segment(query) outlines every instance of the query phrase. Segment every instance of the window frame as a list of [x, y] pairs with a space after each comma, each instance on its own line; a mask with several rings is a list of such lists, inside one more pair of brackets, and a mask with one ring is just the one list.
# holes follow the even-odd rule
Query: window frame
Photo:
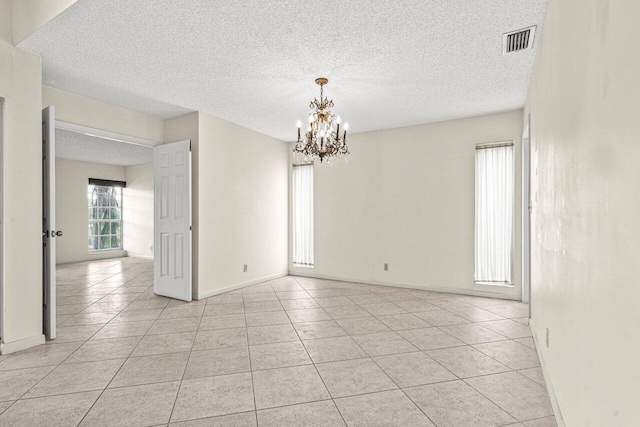
[[[291, 262], [294, 267], [303, 268], [309, 268], [313, 269], [315, 266], [315, 217], [314, 213], [315, 207], [314, 201], [315, 179], [315, 170], [313, 162], [300, 162], [292, 164], [292, 172], [291, 176], [292, 182], [292, 233], [292, 245]], [[295, 220], [296, 216], [295, 212], [296, 206], [296, 189], [294, 177], [296, 168], [299, 167], [310, 167], [312, 180], [311, 209], [312, 214], [311, 219], [311, 238], [310, 251], [311, 263], [298, 262], [301, 260], [296, 260], [296, 222]]]
[[[112, 251], [123, 250], [123, 223], [122, 214], [123, 192], [124, 184], [117, 181], [95, 180], [90, 179], [87, 189], [88, 205], [87, 204], [88, 223], [88, 252], [93, 253]], [[105, 191], [100, 192], [99, 188], [104, 188], [118, 191], [116, 195], [107, 197], [108, 205], [102, 202], [106, 199], [99, 194], [105, 194]], [[102, 247], [104, 237], [109, 237], [109, 248]], [[107, 210], [108, 218], [100, 218], [102, 210]], [[102, 233], [104, 224], [108, 224], [108, 233]], [[114, 208], [118, 213], [118, 218], [112, 218]], [[112, 246], [114, 238], [117, 239], [118, 245]], [[113, 224], [117, 224], [117, 232], [114, 233], [114, 228]], [[95, 203], [94, 201], [94, 194], [98, 188]], [[93, 242], [97, 242], [97, 247], [93, 247]]]
[[[474, 284], [482, 286], [494, 286], [511, 288], [515, 287], [515, 266], [516, 262], [515, 258], [516, 252], [516, 213], [517, 184], [516, 180], [517, 174], [516, 149], [516, 145], [514, 140], [477, 144], [475, 148], [474, 157], [475, 166], [474, 169], [474, 246]], [[477, 177], [477, 151], [485, 149], [499, 148], [500, 147], [512, 147], [511, 160], [512, 164], [513, 182], [512, 212], [511, 239], [510, 264], [510, 276], [508, 281], [495, 281], [477, 280], [475, 277], [475, 272], [477, 261], [477, 224], [478, 200]]]

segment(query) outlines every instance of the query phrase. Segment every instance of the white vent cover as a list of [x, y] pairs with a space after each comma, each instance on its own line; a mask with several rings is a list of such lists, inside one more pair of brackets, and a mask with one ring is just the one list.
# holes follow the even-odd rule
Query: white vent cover
[[536, 26], [532, 26], [527, 28], [503, 34], [503, 55], [511, 54], [512, 53], [531, 48], [533, 44], [536, 28]]

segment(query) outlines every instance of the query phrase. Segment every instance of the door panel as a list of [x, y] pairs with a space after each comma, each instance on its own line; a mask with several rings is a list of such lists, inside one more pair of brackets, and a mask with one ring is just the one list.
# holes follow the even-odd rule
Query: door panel
[[56, 251], [55, 238], [61, 234], [56, 231], [55, 212], [55, 110], [53, 106], [47, 106], [42, 113], [42, 130], [43, 134], [42, 155], [43, 208], [43, 333], [47, 339], [55, 339], [56, 335]]
[[191, 268], [191, 161], [190, 140], [154, 147], [155, 214], [154, 253], [154, 290], [156, 294], [191, 302], [192, 297]]

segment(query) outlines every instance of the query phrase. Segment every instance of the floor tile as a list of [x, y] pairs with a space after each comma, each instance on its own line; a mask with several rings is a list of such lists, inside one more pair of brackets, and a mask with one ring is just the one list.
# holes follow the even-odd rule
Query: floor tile
[[238, 347], [229, 347], [217, 349], [196, 351], [191, 352], [184, 376], [185, 379], [222, 375], [245, 372], [249, 372], [251, 368], [248, 348], [244, 346]]
[[14, 402], [15, 401], [2, 401], [4, 402], [0, 402], [0, 414], [4, 413]]
[[344, 306], [334, 306], [324, 307], [325, 310], [329, 315], [332, 319], [342, 319], [363, 317], [367, 317], [371, 316], [371, 314], [359, 306], [355, 305]]
[[301, 404], [270, 409], [261, 410], [257, 412], [258, 422], [261, 427], [288, 427], [311, 426], [317, 427], [324, 426], [329, 427], [334, 426], [336, 427], [345, 426], [343, 419], [332, 400], [328, 400], [316, 402]]
[[470, 321], [459, 316], [457, 316], [444, 310], [433, 310], [425, 312], [413, 313], [418, 317], [426, 321], [430, 324], [436, 326], [454, 325], [461, 324], [470, 323]]
[[463, 318], [473, 322], [481, 322], [501, 320], [505, 320], [505, 318], [496, 314], [483, 309], [478, 307], [470, 306], [466, 306], [463, 308], [453, 308], [449, 310], [452, 313]]
[[99, 391], [53, 396], [31, 399], [24, 399], [16, 402], [4, 412], [0, 416], [0, 426], [26, 427], [41, 426], [75, 426], [80, 422], [100, 394]]
[[306, 291], [302, 290], [297, 290], [299, 291], [282, 291], [276, 292], [278, 299], [282, 301], [282, 300], [305, 299], [307, 299], [311, 297]]
[[296, 323], [292, 324], [302, 340], [308, 339], [326, 338], [344, 336], [348, 334], [333, 320], [329, 320], [325, 321]]
[[142, 338], [140, 337], [127, 337], [125, 338], [115, 338], [96, 340], [91, 340], [86, 342], [76, 351], [63, 362], [65, 363], [74, 363], [115, 359], [128, 358]]
[[297, 323], [315, 321], [329, 320], [332, 318], [321, 307], [316, 309], [310, 309], [292, 310], [286, 312], [292, 323]]
[[334, 296], [336, 297], [331, 297], [315, 298], [315, 300], [320, 306], [324, 308], [328, 307], [341, 306], [350, 305], [354, 305], [354, 302], [345, 296]]
[[389, 378], [372, 360], [368, 359], [360, 359], [319, 364], [316, 365], [317, 369], [333, 398], [393, 389], [398, 388]]
[[50, 366], [48, 367], [42, 367], [21, 369], [6, 371], [0, 371], [0, 401], [16, 400], [20, 398], [43, 378], [55, 368]]
[[437, 328], [431, 328], [403, 330], [396, 332], [422, 351], [466, 345], [463, 342]]
[[295, 310], [315, 308], [320, 308], [320, 306], [315, 300], [311, 298], [305, 299], [297, 299], [281, 300], [280, 302], [282, 306], [285, 310]]
[[484, 327], [508, 338], [514, 339], [517, 338], [525, 338], [531, 336], [531, 332], [528, 326], [512, 320], [508, 319], [504, 320], [501, 320], [477, 323]]
[[472, 346], [477, 349], [514, 370], [533, 368], [539, 366], [538, 358], [535, 350], [513, 341], [501, 341], [476, 345]]
[[166, 424], [169, 420], [179, 387], [181, 382], [171, 382], [110, 389], [105, 390], [86, 416], [80, 426], [121, 426], [144, 425], [148, 426]]
[[253, 370], [260, 370], [278, 368], [308, 364], [312, 363], [303, 344], [298, 340], [296, 341], [257, 345], [251, 345], [249, 349], [251, 361], [251, 366]]
[[251, 374], [246, 373], [235, 374], [203, 378], [189, 379], [182, 382], [171, 420], [173, 422], [235, 413], [254, 410], [254, 401]]
[[115, 359], [93, 362], [86, 362], [74, 364], [64, 364], [57, 367], [24, 396], [26, 398], [91, 391], [104, 389], [116, 374], [124, 362], [124, 359]]
[[285, 311], [277, 311], [273, 312], [247, 313], [246, 316], [246, 320], [247, 326], [262, 326], [280, 324], [286, 324], [291, 323]]
[[55, 343], [57, 344], [67, 342], [79, 341], [84, 342], [90, 338], [104, 326], [104, 324], [88, 324], [90, 325], [68, 326], [62, 326], [57, 328]]
[[226, 347], [239, 346], [244, 346], [248, 345], [246, 328], [235, 328], [233, 329], [222, 329], [202, 331], [198, 331], [193, 348], [195, 350], [213, 349]]
[[149, 329], [153, 323], [153, 320], [146, 320], [142, 321], [135, 321], [123, 323], [110, 323], [106, 325], [91, 338], [93, 339], [98, 339], [117, 338], [137, 336], [143, 336]]
[[427, 328], [432, 326], [429, 323], [413, 315], [414, 314], [405, 313], [403, 314], [393, 314], [387, 315], [377, 316], [377, 319], [384, 323], [388, 327], [395, 331], [402, 330]]
[[400, 427], [421, 426], [435, 426], [416, 406], [402, 391], [397, 390], [375, 393], [336, 399], [336, 404], [349, 426], [359, 427], [380, 426], [396, 426]]
[[257, 409], [262, 409], [280, 406], [296, 404], [328, 399], [330, 396], [314, 366], [309, 365], [307, 366], [301, 366], [253, 372], [253, 379]]
[[460, 324], [462, 325], [441, 326], [440, 329], [449, 334], [468, 344], [476, 344], [497, 341], [506, 340], [507, 338], [476, 324]]
[[232, 293], [226, 293], [222, 294], [205, 299], [207, 305], [231, 304], [239, 304], [237, 303], [243, 304], [243, 295], [240, 293], [236, 294]]
[[[87, 313], [81, 312], [77, 314], [72, 316], [65, 323], [64, 321], [64, 326], [73, 326], [93, 324], [104, 324], [110, 322], [116, 315], [116, 313], [105, 313], [101, 312], [95, 313]], [[58, 321], [61, 321], [60, 316], [58, 316]]]
[[186, 306], [181, 306], [169, 308], [165, 308], [161, 314], [159, 318], [162, 319], [178, 318], [191, 317], [202, 317], [206, 306], [200, 305], [188, 305]]
[[535, 420], [524, 421], [523, 424], [526, 427], [557, 427], [557, 425], [554, 415], [549, 417], [540, 418]]
[[196, 334], [195, 332], [185, 332], [184, 333], [157, 335], [146, 335], [137, 346], [131, 356], [144, 356], [171, 353], [190, 351], [193, 347]]
[[132, 322], [137, 321], [142, 321], [155, 320], [159, 317], [163, 310], [162, 308], [139, 308], [135, 309], [131, 308], [130, 309], [126, 309], [121, 312], [113, 318], [112, 323]]
[[109, 388], [122, 387], [180, 380], [182, 379], [189, 357], [189, 353], [172, 353], [149, 356], [135, 357], [129, 358], [118, 372], [109, 385]]
[[272, 325], [253, 327], [247, 328], [248, 340], [250, 345], [273, 343], [299, 340], [298, 335], [292, 324], [284, 324], [280, 325]]
[[408, 388], [404, 391], [424, 412], [437, 426], [474, 427], [487, 427], [507, 424], [517, 421], [488, 399], [462, 381], [454, 381]]
[[526, 338], [521, 338], [515, 339], [513, 340], [532, 349], [536, 349], [535, 343], [532, 337], [528, 337]]
[[66, 343], [46, 345], [42, 345], [18, 352], [10, 355], [0, 363], [0, 371], [6, 370], [46, 366], [55, 366], [61, 363], [83, 344], [80, 342], [74, 342], [70, 343]]
[[249, 293], [243, 295], [243, 301], [245, 304], [246, 309], [246, 303], [250, 302], [267, 301], [277, 301], [278, 298], [275, 292], [258, 292], [256, 293]]
[[[276, 311], [280, 311], [285, 310], [278, 299], [270, 301], [245, 301], [244, 305], [246, 313], [271, 312]], [[253, 293], [249, 295], [254, 295]]]
[[416, 352], [412, 353], [407, 353], [376, 357], [373, 358], [377, 365], [401, 388], [434, 383], [439, 382], [455, 380], [457, 377], [428, 356], [421, 352]]
[[516, 372], [503, 373], [467, 379], [466, 382], [481, 393], [514, 417], [521, 421], [544, 417], [553, 415], [551, 404], [545, 387]]
[[211, 304], [208, 303], [205, 308], [204, 316], [210, 316], [230, 314], [244, 314], [244, 305], [241, 301], [240, 303]]
[[336, 319], [336, 323], [349, 335], [355, 335], [368, 334], [382, 332], [390, 332], [391, 329], [378, 319], [370, 315], [365, 317], [351, 318]]
[[539, 366], [534, 368], [525, 369], [517, 371], [519, 372], [519, 373], [536, 382], [541, 385], [546, 386], [546, 382], [545, 382], [542, 370]]
[[210, 316], [206, 316], [202, 317], [199, 326], [199, 330], [205, 330], [222, 329], [246, 327], [245, 316], [243, 312], [242, 314], [231, 314]]
[[491, 306], [485, 308], [486, 310], [507, 318], [523, 318], [529, 316], [529, 308], [522, 304], [503, 304], [501, 305]]
[[364, 294], [360, 295], [355, 295], [347, 297], [354, 303], [361, 306], [367, 304], [373, 304], [388, 303], [389, 301], [375, 294]]
[[370, 356], [381, 356], [385, 355], [418, 351], [418, 348], [414, 347], [411, 343], [395, 332], [383, 332], [381, 333], [362, 335], [356, 335], [352, 336], [353, 340]]
[[396, 314], [406, 313], [406, 311], [398, 306], [390, 302], [386, 302], [382, 303], [374, 304], [359, 305], [364, 309], [371, 314], [375, 316], [383, 315]]
[[181, 422], [171, 423], [170, 427], [257, 427], [256, 418], [256, 413], [252, 411], [250, 412], [245, 412], [236, 414], [213, 417]]
[[304, 340], [303, 343], [314, 363], [319, 363], [336, 361], [363, 358], [368, 356], [356, 343], [353, 339], [347, 336], [342, 337], [320, 338], [321, 339]]
[[509, 368], [505, 366], [481, 352], [469, 346], [457, 347], [428, 351], [427, 354], [450, 371], [459, 377], [463, 378], [509, 371]]
[[185, 318], [165, 319], [158, 319], [152, 326], [146, 334], [165, 334], [185, 332], [197, 332], [201, 317], [186, 317]]

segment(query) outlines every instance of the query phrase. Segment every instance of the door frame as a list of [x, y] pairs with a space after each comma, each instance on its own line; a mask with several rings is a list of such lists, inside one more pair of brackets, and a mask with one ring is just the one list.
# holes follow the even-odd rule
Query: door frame
[[[531, 308], [531, 133], [530, 114], [525, 115], [525, 125], [522, 136], [522, 302], [528, 303]], [[531, 313], [530, 307], [528, 312]]]
[[3, 233], [4, 223], [4, 207], [3, 203], [4, 197], [4, 183], [3, 176], [4, 178], [3, 155], [4, 133], [3, 120], [4, 122], [4, 98], [0, 98], [0, 343], [4, 343], [4, 331], [3, 327], [4, 323], [4, 317], [3, 294], [4, 284], [3, 280], [4, 272], [4, 261], [3, 247], [4, 237]]

